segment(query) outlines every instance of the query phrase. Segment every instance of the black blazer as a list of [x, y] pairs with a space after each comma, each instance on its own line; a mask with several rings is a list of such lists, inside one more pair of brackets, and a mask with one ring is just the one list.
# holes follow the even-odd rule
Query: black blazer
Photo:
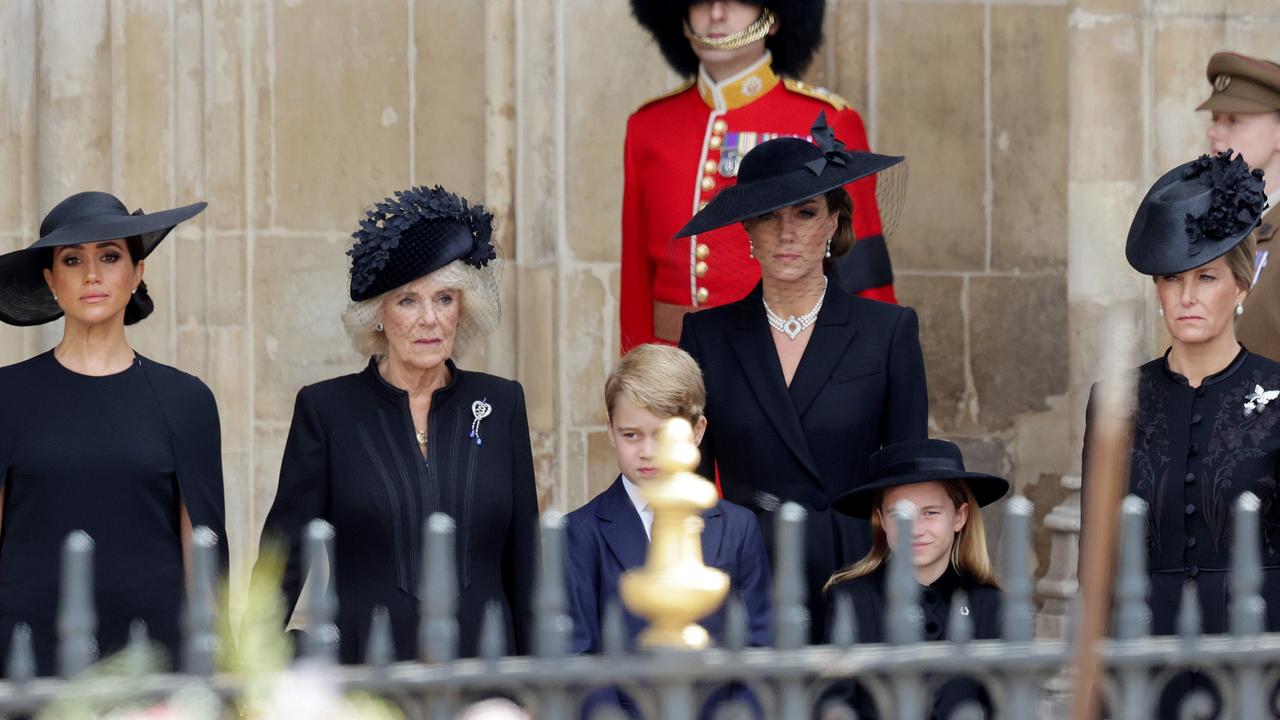
[[711, 478], [717, 466], [725, 499], [757, 511], [770, 553], [774, 552], [772, 512], [784, 501], [798, 501], [807, 508], [806, 549], [809, 600], [815, 641], [824, 639], [824, 612], [821, 589], [833, 572], [862, 558], [871, 547], [868, 524], [830, 510], [831, 499], [866, 482], [869, 456], [885, 444], [926, 437], [928, 410], [924, 363], [918, 337], [918, 319], [912, 309], [851, 296], [833, 285], [828, 290], [805, 352], [789, 387], [785, 383], [763, 306], [760, 284], [743, 300], [685, 316], [680, 345], [700, 363], [706, 382], [708, 428], [702, 443], [701, 474]]
[[[569, 594], [573, 613], [573, 651], [577, 653], [599, 653], [603, 651], [602, 626], [605, 612], [612, 601], [620, 604], [619, 587], [621, 574], [643, 565], [650, 545], [642, 522], [619, 476], [609, 488], [567, 516], [566, 553]], [[704, 564], [725, 571], [731, 579], [731, 591], [737, 594], [748, 614], [748, 642], [755, 646], [767, 646], [771, 642], [772, 600], [772, 579], [761, 533], [754, 514], [729, 502], [721, 501], [701, 514], [705, 525], [700, 538]], [[723, 608], [698, 621], [719, 644], [723, 639], [725, 613]], [[635, 640], [648, 623], [623, 608], [628, 643], [633, 649]]]
[[[930, 585], [921, 588], [920, 605], [923, 617], [923, 638], [926, 642], [946, 640], [953, 603], [959, 590], [968, 597], [962, 610], [971, 622], [972, 638], [978, 640], [998, 639], [1000, 635], [1002, 593], [998, 588], [978, 582], [950, 568]], [[885, 587], [888, 569], [883, 566], [872, 573], [834, 586], [830, 590], [831, 598], [844, 595], [850, 598], [857, 626], [857, 643], [882, 643], [886, 641], [885, 618], [887, 610]], [[962, 702], [969, 700], [977, 701], [986, 711], [988, 717], [993, 716], [990, 695], [981, 684], [971, 678], [959, 677], [945, 680], [934, 695], [930, 718], [940, 720], [950, 717]], [[840, 698], [856, 710], [859, 718], [873, 720], [891, 713], [879, 713], [868, 693], [850, 682], [841, 682], [825, 695], [823, 700]]]
[[[497, 601], [507, 618], [508, 648], [524, 652], [529, 632], [531, 599], [538, 556], [537, 503], [523, 389], [517, 382], [477, 372], [461, 371], [449, 361], [452, 380], [434, 394], [429, 415], [428, 456], [424, 461], [417, 442], [406, 393], [385, 382], [372, 361], [364, 371], [305, 387], [299, 392], [282, 465], [278, 492], [263, 531], [264, 548], [273, 542], [289, 551], [282, 584], [290, 614], [295, 606], [306, 574], [301, 546], [306, 523], [320, 517], [335, 525], [334, 572], [343, 663], [363, 661], [371, 614], [378, 604], [389, 608], [398, 660], [417, 658], [418, 590], [424, 520], [434, 511], [444, 511], [455, 519], [459, 588], [458, 607], [462, 655], [475, 655], [485, 605]], [[493, 411], [479, 425], [481, 444], [471, 438], [473, 401], [488, 401]]]

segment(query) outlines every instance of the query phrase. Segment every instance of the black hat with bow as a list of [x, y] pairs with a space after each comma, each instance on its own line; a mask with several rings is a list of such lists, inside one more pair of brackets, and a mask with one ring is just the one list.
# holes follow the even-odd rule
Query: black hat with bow
[[1206, 264], [1222, 256], [1244, 240], [1258, 224], [1265, 204], [1264, 184], [1261, 170], [1251, 170], [1241, 158], [1228, 150], [1216, 155], [1206, 155], [1173, 169], [1156, 181], [1141, 202], [1130, 228], [1125, 250], [1127, 260], [1134, 269], [1144, 274], [1155, 276], [1180, 273]]
[[0, 321], [17, 326], [34, 326], [55, 320], [64, 314], [43, 278], [43, 273], [54, 247], [136, 238], [140, 254], [131, 258], [135, 263], [147, 257], [176, 225], [200, 213], [208, 204], [203, 202], [146, 214], [140, 208], [131, 214], [120, 199], [106, 192], [87, 191], [74, 194], [58, 203], [42, 220], [39, 240], [27, 248], [0, 256]]
[[904, 157], [845, 150], [844, 144], [834, 136], [827, 123], [825, 112], [820, 112], [810, 131], [813, 142], [791, 137], [773, 139], [756, 146], [741, 161], [736, 184], [721, 191], [678, 232], [676, 237], [686, 237], [729, 225], [795, 204], [892, 167], [904, 161]]
[[[766, 2], [746, 0], [752, 4], [768, 8], [777, 19], [777, 32], [766, 37], [766, 47], [772, 55], [772, 69], [782, 75], [798, 78], [809, 65], [817, 48], [821, 43], [825, 0], [777, 0]], [[668, 64], [681, 76], [690, 77], [698, 73], [699, 61], [684, 33], [689, 8], [696, 0], [631, 0], [632, 12], [638, 22], [652, 34]]]
[[493, 215], [480, 205], [472, 205], [466, 200], [437, 186], [433, 188], [415, 187], [400, 191], [376, 204], [360, 222], [360, 229], [352, 234], [356, 242], [347, 254], [351, 257], [350, 298], [356, 302], [375, 297], [437, 270], [456, 260], [461, 260], [477, 268], [485, 266], [497, 256], [492, 241]]
[[918, 439], [889, 445], [873, 453], [869, 461], [870, 467], [869, 482], [836, 498], [832, 505], [836, 510], [855, 517], [868, 518], [874, 511], [884, 492], [899, 486], [935, 481], [962, 481], [966, 483], [980, 507], [997, 501], [1007, 493], [1010, 487], [1007, 480], [991, 474], [967, 471], [959, 448], [954, 443], [939, 439]]

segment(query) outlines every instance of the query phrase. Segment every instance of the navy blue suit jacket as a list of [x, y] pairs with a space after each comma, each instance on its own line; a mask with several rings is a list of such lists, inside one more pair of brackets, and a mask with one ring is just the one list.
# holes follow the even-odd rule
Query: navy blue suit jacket
[[[621, 602], [617, 592], [621, 573], [644, 564], [649, 542], [641, 520], [619, 476], [610, 487], [579, 509], [569, 513], [567, 520], [567, 579], [574, 622], [573, 651], [580, 653], [596, 653], [602, 650], [602, 625], [605, 612], [611, 602]], [[705, 526], [701, 537], [704, 564], [724, 570], [730, 576], [732, 592], [740, 596], [748, 616], [748, 644], [760, 646], [768, 645], [771, 638], [771, 574], [760, 528], [753, 512], [724, 500], [702, 514]], [[723, 641], [724, 607], [699, 622], [717, 642]], [[626, 612], [624, 608], [629, 647], [633, 647], [637, 636], [647, 624], [643, 619]]]

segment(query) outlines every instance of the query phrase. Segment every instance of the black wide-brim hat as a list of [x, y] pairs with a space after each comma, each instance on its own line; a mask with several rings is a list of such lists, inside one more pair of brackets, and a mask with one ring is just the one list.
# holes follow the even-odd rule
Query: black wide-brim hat
[[44, 251], [57, 247], [139, 237], [142, 255], [132, 258], [136, 263], [148, 256], [176, 225], [200, 213], [208, 204], [199, 202], [177, 208], [144, 214], [141, 208], [132, 214], [118, 198], [106, 192], [88, 191], [74, 194], [58, 203], [43, 219], [38, 240], [29, 247], [0, 256], [0, 321], [15, 326], [34, 326], [61, 318], [62, 311], [42, 276], [48, 257]]
[[1229, 150], [1214, 156], [1206, 155], [1170, 170], [1153, 185], [1141, 202], [1129, 230], [1125, 251], [1128, 262], [1138, 272], [1153, 276], [1176, 274], [1207, 264], [1227, 253], [1243, 241], [1258, 224], [1265, 204], [1264, 185], [1261, 170], [1251, 171], [1242, 159]]
[[933, 481], [961, 480], [967, 483], [980, 508], [1001, 499], [1008, 491], [1010, 486], [1007, 480], [994, 475], [966, 471], [960, 450], [954, 443], [936, 438], [901, 442], [887, 446], [873, 453], [870, 459], [869, 483], [836, 498], [832, 505], [836, 510], [855, 517], [866, 518], [871, 516], [883, 492], [895, 487]]
[[736, 184], [721, 191], [677, 233], [675, 237], [686, 237], [737, 223], [783, 207], [787, 207], [887, 169], [904, 161], [904, 157], [845, 150], [842, 142], [834, 136], [827, 123], [825, 112], [820, 112], [811, 129], [812, 142], [791, 137], [769, 140], [753, 148], [741, 161]]
[[[777, 31], [765, 39], [766, 47], [772, 55], [772, 67], [775, 72], [790, 77], [799, 78], [812, 61], [815, 51], [821, 43], [825, 0], [745, 0], [752, 4], [770, 8], [777, 19]], [[669, 65], [683, 77], [691, 77], [697, 73], [699, 61], [683, 31], [689, 8], [695, 0], [630, 0], [634, 17], [651, 34]]]

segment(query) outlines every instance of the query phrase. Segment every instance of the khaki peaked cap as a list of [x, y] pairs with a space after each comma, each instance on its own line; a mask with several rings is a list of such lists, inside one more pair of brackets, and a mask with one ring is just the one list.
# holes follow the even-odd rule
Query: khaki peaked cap
[[1212, 95], [1196, 109], [1198, 110], [1243, 113], [1262, 113], [1280, 110], [1280, 64], [1229, 52], [1217, 52], [1209, 60], [1206, 75], [1213, 88]]

